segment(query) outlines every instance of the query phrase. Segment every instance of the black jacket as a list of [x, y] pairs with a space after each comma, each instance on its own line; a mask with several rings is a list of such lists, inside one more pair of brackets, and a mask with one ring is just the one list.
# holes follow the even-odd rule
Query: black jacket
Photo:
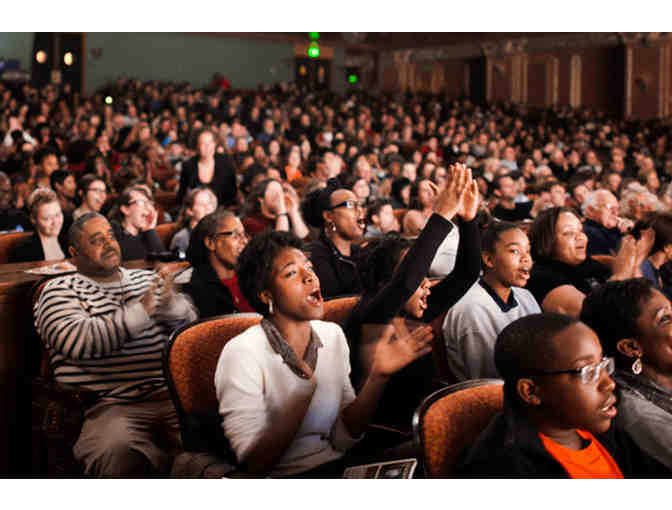
[[[28, 262], [35, 261], [45, 261], [45, 256], [44, 251], [37, 231], [34, 231], [32, 236], [21, 243], [12, 250], [10, 257], [10, 263]], [[67, 235], [67, 230], [62, 228], [58, 238], [59, 243], [64, 254], [65, 258], [69, 258]]]
[[184, 289], [187, 294], [189, 294], [199, 312], [200, 320], [218, 315], [234, 313], [238, 311], [234, 303], [233, 297], [227, 287], [222, 283], [211, 265], [206, 263], [194, 267], [192, 273], [191, 279]]
[[323, 298], [328, 299], [339, 296], [362, 293], [362, 285], [357, 264], [357, 259], [360, 248], [353, 244], [350, 258], [342, 255], [330, 240], [321, 232], [319, 239], [312, 243], [310, 247], [310, 259], [313, 264], [315, 272], [319, 279]]
[[[559, 462], [557, 462], [545, 448], [536, 428], [510, 405], [505, 397], [503, 412], [496, 415], [474, 443], [464, 451], [455, 469], [458, 476], [469, 478], [569, 478], [568, 474]], [[614, 423], [606, 433], [595, 436], [615, 460], [625, 478], [651, 478], [670, 477], [671, 473], [667, 468], [641, 451], [628, 434]]]
[[180, 183], [177, 195], [177, 204], [182, 205], [185, 197], [188, 190], [200, 186], [208, 186], [214, 190], [218, 200], [218, 206], [228, 206], [236, 204], [237, 195], [236, 174], [232, 159], [228, 155], [215, 154], [215, 169], [213, 179], [210, 183], [206, 184], [199, 181], [198, 174], [198, 156], [196, 156], [185, 162], [184, 162], [180, 178]]
[[122, 260], [125, 261], [129, 260], [146, 259], [149, 252], [162, 252], [166, 250], [161, 239], [158, 235], [155, 229], [142, 232], [138, 235], [134, 236], [124, 230], [122, 226], [115, 221], [111, 221], [111, 226], [121, 249]]
[[622, 235], [618, 228], [614, 228], [608, 229], [602, 225], [590, 219], [584, 220], [584, 232], [588, 238], [587, 253], [588, 256], [595, 255], [612, 255], [619, 249]]
[[[365, 374], [362, 355], [365, 343], [362, 335], [363, 325], [368, 324], [386, 324], [402, 313], [403, 306], [418, 288], [427, 274], [432, 261], [439, 246], [452, 229], [452, 224], [439, 215], [433, 214], [389, 281], [373, 295], [364, 295], [347, 318], [344, 328], [350, 345], [351, 379], [355, 388], [359, 388], [364, 381]], [[480, 236], [476, 220], [465, 222], [459, 220], [460, 239], [454, 270], [432, 287], [421, 322], [429, 323], [453, 306], [477, 280], [480, 270]], [[409, 424], [414, 410], [425, 396], [435, 389], [433, 378], [435, 368], [430, 354], [416, 360], [393, 376], [388, 383], [380, 400], [376, 413], [375, 422], [397, 425]]]

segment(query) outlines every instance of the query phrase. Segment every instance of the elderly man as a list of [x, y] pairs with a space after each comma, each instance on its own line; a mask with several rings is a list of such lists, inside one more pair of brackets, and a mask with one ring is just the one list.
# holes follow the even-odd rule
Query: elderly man
[[75, 221], [69, 232], [69, 251], [78, 273], [55, 278], [46, 285], [34, 309], [36, 327], [48, 350], [56, 381], [92, 390], [99, 396], [98, 402], [87, 410], [83, 427], [74, 449], [75, 458], [83, 464], [87, 475], [102, 477], [119, 477], [142, 476], [152, 473], [167, 474], [172, 466], [168, 448], [179, 447], [179, 425], [161, 368], [162, 351], [171, 332], [184, 323], [195, 320], [197, 313], [188, 299], [174, 292], [169, 271], [130, 270], [120, 267], [121, 252], [111, 226], [103, 216], [96, 213], [87, 213]]
[[623, 233], [632, 227], [632, 222], [619, 218], [619, 204], [614, 194], [603, 188], [588, 194], [582, 205], [582, 211], [586, 219], [584, 223], [584, 232], [588, 238], [587, 255], [609, 255], [614, 254], [618, 251]]

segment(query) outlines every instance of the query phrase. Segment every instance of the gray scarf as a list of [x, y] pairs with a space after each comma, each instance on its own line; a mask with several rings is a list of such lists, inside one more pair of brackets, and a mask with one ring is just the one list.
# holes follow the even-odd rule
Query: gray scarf
[[[295, 352], [290, 345], [286, 342], [281, 333], [273, 323], [267, 319], [261, 320], [261, 326], [265, 333], [273, 350], [281, 356], [283, 361], [290, 369], [294, 374], [304, 379], [309, 379], [301, 368], [299, 360]], [[311, 327], [311, 337], [305, 351], [303, 359], [313, 372], [316, 366], [318, 351], [323, 345], [321, 341], [313, 329]]]

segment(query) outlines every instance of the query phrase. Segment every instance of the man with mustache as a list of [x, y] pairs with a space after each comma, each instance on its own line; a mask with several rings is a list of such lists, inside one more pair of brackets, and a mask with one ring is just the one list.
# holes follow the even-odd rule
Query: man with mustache
[[[168, 474], [173, 460], [165, 447], [179, 447], [179, 423], [162, 373], [161, 360], [163, 348], [171, 332], [182, 324], [196, 319], [197, 313], [188, 299], [173, 290], [172, 277], [168, 271], [153, 271], [121, 268], [121, 251], [112, 229], [106, 218], [97, 213], [88, 213], [75, 220], [69, 232], [69, 253], [79, 272], [52, 279], [44, 288], [34, 309], [36, 327], [49, 353], [51, 366], [57, 381], [93, 391], [98, 394], [99, 400], [86, 411], [83, 427], [74, 449], [75, 458], [83, 464], [87, 475], [101, 477], [145, 476], [152, 473]], [[154, 439], [159, 437], [163, 440], [160, 447]]]

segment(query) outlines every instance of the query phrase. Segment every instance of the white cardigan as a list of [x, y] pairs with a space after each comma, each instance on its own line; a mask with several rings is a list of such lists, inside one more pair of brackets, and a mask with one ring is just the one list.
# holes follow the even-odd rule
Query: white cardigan
[[[272, 410], [281, 410], [292, 395], [310, 391], [310, 383], [294, 374], [273, 349], [260, 325], [255, 325], [228, 342], [220, 355], [215, 374], [215, 384], [223, 430], [237, 456], [239, 462], [243, 462], [266, 427]], [[322, 464], [339, 458], [360, 439], [351, 437], [340, 418], [340, 411], [356, 398], [349, 377], [350, 369], [348, 344], [341, 327], [333, 322], [311, 321], [311, 326], [324, 345], [318, 351], [315, 373], [318, 382], [307, 412], [295, 438], [274, 467], [271, 476], [284, 476], [305, 471]]]

